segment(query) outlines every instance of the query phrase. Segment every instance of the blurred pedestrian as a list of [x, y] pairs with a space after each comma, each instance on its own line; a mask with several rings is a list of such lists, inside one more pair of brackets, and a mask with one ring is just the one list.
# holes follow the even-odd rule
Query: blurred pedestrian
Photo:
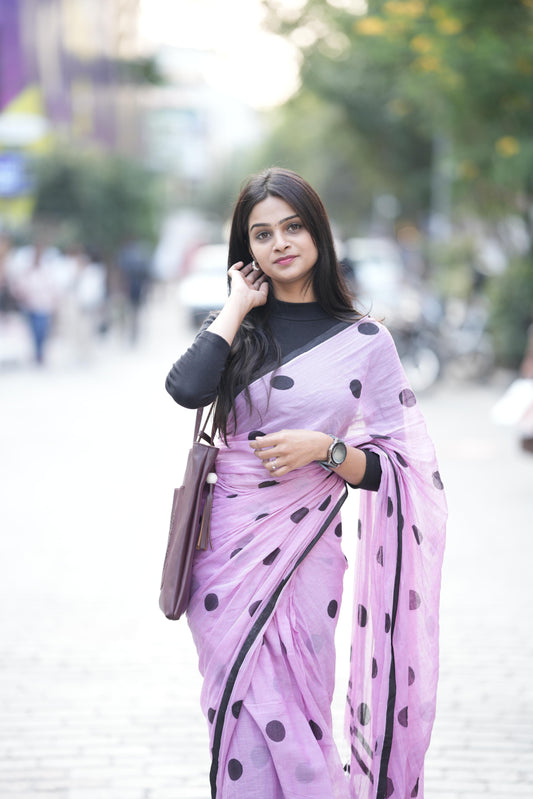
[[[335, 253], [329, 222], [320, 198], [302, 178], [287, 169], [271, 169], [250, 179], [240, 194], [233, 213], [228, 256], [229, 298], [219, 314], [210, 316], [190, 348], [176, 361], [167, 378], [166, 388], [177, 402], [193, 409], [217, 400], [215, 413], [219, 450], [211, 523], [211, 548], [196, 553], [188, 620], [197, 648], [203, 677], [202, 706], [209, 725], [212, 752], [211, 797], [229, 797], [332, 799], [423, 796], [423, 764], [434, 716], [438, 663], [438, 601], [446, 510], [443, 489], [431, 442], [413, 392], [409, 388], [391, 337], [383, 325], [354, 311]], [[350, 485], [362, 489], [359, 530], [348, 530], [348, 548], [356, 548], [354, 616], [346, 724], [352, 761], [344, 767], [333, 739], [331, 710], [335, 673], [335, 634], [346, 562], [342, 551], [340, 510]]]
[[128, 337], [131, 344], [136, 344], [138, 340], [140, 331], [140, 317], [141, 309], [145, 302], [152, 277], [152, 252], [150, 247], [146, 242], [130, 237], [119, 250], [117, 257], [117, 266], [120, 274], [122, 291], [126, 306], [126, 328]]
[[44, 364], [47, 343], [51, 334], [54, 316], [58, 309], [62, 293], [61, 276], [58, 267], [59, 254], [54, 249], [45, 247], [41, 242], [37, 244], [22, 248], [17, 252], [14, 277], [14, 291], [23, 312], [28, 323], [33, 343], [35, 362], [40, 365]]

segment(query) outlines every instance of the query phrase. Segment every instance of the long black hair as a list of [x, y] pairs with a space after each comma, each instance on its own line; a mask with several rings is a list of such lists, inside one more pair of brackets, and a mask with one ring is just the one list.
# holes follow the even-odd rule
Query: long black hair
[[[325, 312], [340, 320], [353, 321], [361, 317], [354, 309], [353, 300], [341, 272], [335, 251], [329, 220], [322, 201], [314, 189], [300, 176], [293, 171], [281, 168], [271, 168], [250, 178], [243, 187], [234, 208], [229, 239], [228, 269], [238, 261], [249, 262], [252, 257], [248, 231], [249, 218], [254, 206], [269, 196], [277, 197], [285, 201], [297, 213], [316, 246], [318, 256], [310, 278], [314, 291], [314, 296]], [[235, 399], [239, 390], [244, 389], [248, 403], [250, 403], [249, 385], [266, 361], [279, 364], [281, 357], [279, 347], [272, 334], [269, 322], [273, 303], [273, 293], [271, 288], [265, 305], [254, 308], [246, 315], [232, 344], [228, 361], [220, 384], [215, 417], [215, 426], [226, 439], [230, 415], [235, 419]]]

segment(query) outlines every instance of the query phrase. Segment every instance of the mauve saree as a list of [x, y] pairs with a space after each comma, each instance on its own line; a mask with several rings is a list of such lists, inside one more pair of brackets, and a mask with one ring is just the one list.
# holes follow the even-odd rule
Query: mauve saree
[[[212, 756], [211, 795], [220, 799], [399, 799], [423, 796], [423, 763], [434, 719], [438, 669], [438, 608], [446, 506], [434, 451], [414, 395], [407, 383], [387, 328], [368, 318], [315, 341], [303, 351], [292, 354], [281, 366], [251, 383], [251, 409], [241, 393], [237, 399], [237, 426], [219, 452], [211, 526], [212, 548], [196, 554], [188, 619], [199, 655], [199, 667], [203, 676], [202, 707], [208, 720]], [[315, 462], [281, 477], [267, 473], [248, 445], [253, 437], [292, 428], [319, 430], [337, 435], [350, 444], [379, 453], [383, 477], [378, 492], [361, 491], [359, 529], [344, 531], [346, 551], [356, 559], [351, 653], [340, 653], [351, 658], [346, 720], [351, 756], [350, 768], [344, 767], [332, 736], [331, 702], [334, 688], [335, 662], [334, 636], [347, 560], [342, 553], [340, 508], [347, 492], [344, 481]]]

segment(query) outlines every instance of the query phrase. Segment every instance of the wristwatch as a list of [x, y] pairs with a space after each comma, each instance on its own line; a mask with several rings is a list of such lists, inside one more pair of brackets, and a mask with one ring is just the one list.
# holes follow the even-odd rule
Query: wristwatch
[[339, 467], [345, 460], [347, 453], [347, 448], [345, 443], [337, 437], [329, 433], [332, 439], [332, 442], [328, 450], [327, 460], [318, 462], [323, 466], [330, 469]]

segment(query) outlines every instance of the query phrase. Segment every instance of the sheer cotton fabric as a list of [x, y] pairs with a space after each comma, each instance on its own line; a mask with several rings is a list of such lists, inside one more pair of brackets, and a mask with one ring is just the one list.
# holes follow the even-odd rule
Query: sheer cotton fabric
[[[252, 408], [238, 396], [236, 430], [220, 448], [212, 518], [212, 549], [196, 554], [188, 619], [198, 651], [203, 683], [202, 706], [209, 725], [212, 756], [211, 795], [220, 799], [378, 799], [423, 796], [422, 769], [434, 715], [438, 666], [438, 602], [446, 506], [433, 448], [414, 396], [407, 383], [388, 330], [368, 318], [312, 346], [251, 384]], [[347, 492], [341, 478], [314, 463], [281, 477], [267, 473], [248, 445], [251, 438], [284, 429], [303, 428], [335, 433], [350, 444], [369, 448], [381, 455], [382, 479], [378, 493], [362, 492], [359, 530], [348, 531], [346, 549], [356, 557], [351, 653], [339, 653], [351, 659], [346, 726], [351, 751], [350, 776], [346, 775], [331, 733], [331, 710], [335, 669], [334, 639], [346, 562], [342, 552], [340, 508]]]

